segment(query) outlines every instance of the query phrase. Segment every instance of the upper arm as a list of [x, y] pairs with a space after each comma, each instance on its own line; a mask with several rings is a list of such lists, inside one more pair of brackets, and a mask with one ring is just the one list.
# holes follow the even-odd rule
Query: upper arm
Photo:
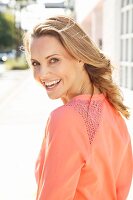
[[83, 157], [79, 147], [80, 142], [78, 140], [80, 139], [79, 135], [78, 137], [79, 131], [76, 124], [78, 123], [76, 116], [71, 112], [66, 110], [63, 112], [53, 113], [50, 120], [47, 130], [46, 146], [45, 157], [43, 165], [43, 169], [40, 182], [38, 194], [38, 200], [44, 200], [42, 199], [49, 200], [58, 200], [73, 199], [78, 181], [80, 174], [81, 169], [83, 165]]

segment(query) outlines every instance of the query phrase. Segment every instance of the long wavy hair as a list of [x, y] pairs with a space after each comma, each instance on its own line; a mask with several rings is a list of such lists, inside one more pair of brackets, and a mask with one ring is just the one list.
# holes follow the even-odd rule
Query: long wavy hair
[[123, 98], [120, 90], [118, 86], [114, 83], [112, 79], [112, 75], [113, 67], [110, 61], [101, 51], [89, 37], [75, 21], [69, 17], [65, 16], [54, 16], [56, 17], [51, 17], [46, 20], [46, 21], [35, 26], [32, 32], [31, 33], [29, 32], [25, 34], [23, 42], [27, 61], [30, 64], [29, 58], [30, 54], [30, 40], [33, 38], [38, 38], [46, 35], [50, 35], [56, 37], [61, 43], [68, 52], [75, 58], [82, 61], [87, 72], [93, 85], [97, 87], [106, 97], [116, 110], [118, 110], [124, 117], [129, 118], [130, 115], [128, 109], [123, 103]]

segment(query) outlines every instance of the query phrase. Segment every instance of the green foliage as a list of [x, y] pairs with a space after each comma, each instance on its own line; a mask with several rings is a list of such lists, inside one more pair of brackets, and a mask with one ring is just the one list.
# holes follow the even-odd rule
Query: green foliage
[[21, 56], [17, 58], [12, 58], [7, 60], [5, 63], [6, 69], [10, 70], [14, 70], [19, 69], [23, 70], [28, 68], [28, 65], [24, 57], [22, 56]]
[[[7, 51], [12, 49], [16, 49], [17, 51], [17, 56], [19, 56], [19, 52], [18, 49], [22, 42], [22, 31], [20, 25], [19, 25], [18, 29], [16, 26], [15, 17], [12, 13], [11, 7], [6, 13], [1, 13], [0, 11], [0, 52], [3, 51]], [[32, 1], [30, 0], [16, 0], [16, 9], [20, 10], [19, 11], [28, 4], [28, 3]], [[32, 0], [34, 2], [36, 2], [36, 0]]]
[[0, 51], [6, 51], [11, 49], [14, 48], [16, 49], [16, 47], [19, 42], [19, 40], [21, 36], [21, 30], [17, 29], [15, 25], [15, 21], [14, 16], [10, 13], [0, 13]]

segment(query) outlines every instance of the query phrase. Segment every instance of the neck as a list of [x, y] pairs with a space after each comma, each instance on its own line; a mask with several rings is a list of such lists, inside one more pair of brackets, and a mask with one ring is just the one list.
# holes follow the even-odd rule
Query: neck
[[95, 92], [95, 88], [89, 79], [87, 79], [87, 81], [82, 84], [81, 84], [80, 88], [78, 85], [78, 90], [77, 88], [76, 92], [70, 93], [72, 94], [68, 93], [63, 97], [60, 99], [62, 100], [64, 104], [68, 103], [73, 97], [84, 94], [88, 94], [92, 96], [93, 96], [94, 92]]

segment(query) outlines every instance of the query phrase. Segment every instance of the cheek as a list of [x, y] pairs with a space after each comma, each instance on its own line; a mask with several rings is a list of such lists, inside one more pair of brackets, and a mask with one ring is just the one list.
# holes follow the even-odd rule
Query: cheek
[[64, 78], [67, 79], [71, 79], [71, 76], [73, 76], [73, 68], [69, 66], [71, 65], [69, 64], [65, 64], [65, 66], [63, 66], [58, 70], [58, 74]]
[[33, 69], [32, 68], [33, 74], [33, 76], [35, 80], [39, 81], [39, 75], [37, 70]]
[[67, 73], [64, 77], [64, 83], [67, 87], [71, 87], [75, 82], [75, 75], [74, 75], [72, 71], [72, 73], [71, 72]]

